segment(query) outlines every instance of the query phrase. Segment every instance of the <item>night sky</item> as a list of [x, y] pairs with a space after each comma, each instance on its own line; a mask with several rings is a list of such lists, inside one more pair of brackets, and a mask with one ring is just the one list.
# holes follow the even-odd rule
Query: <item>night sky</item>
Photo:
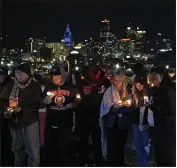
[[175, 37], [175, 0], [168, 0], [164, 1], [160, 0], [144, 0], [138, 1], [132, 0], [130, 1], [126, 0], [122, 1], [118, 0], [113, 1], [111, 0], [82, 1], [72, 0], [73, 1], [65, 0], [56, 1], [52, 0], [45, 1], [39, 0], [33, 0], [31, 1], [25, 0], [25, 2], [16, 0], [10, 1], [4, 0], [3, 6], [2, 17], [2, 21], [3, 35], [8, 34], [12, 46], [20, 46], [24, 43], [23, 40], [29, 37], [35, 37], [39, 38], [46, 37], [50, 41], [57, 41], [59, 42], [62, 38], [66, 25], [70, 23], [71, 30], [73, 34], [74, 40], [79, 41], [87, 39], [91, 36], [95, 39], [99, 39], [100, 21], [106, 18], [111, 21], [111, 29], [119, 38], [125, 36], [125, 29], [130, 21], [135, 27], [138, 26], [147, 31], [149, 35], [149, 37], [153, 37], [155, 33], [160, 32], [166, 36], [171, 38]]

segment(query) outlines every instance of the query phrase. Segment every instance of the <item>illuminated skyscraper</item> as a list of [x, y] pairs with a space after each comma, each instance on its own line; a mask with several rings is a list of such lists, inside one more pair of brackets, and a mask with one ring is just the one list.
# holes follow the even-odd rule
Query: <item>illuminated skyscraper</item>
[[71, 33], [69, 25], [67, 25], [67, 27], [64, 33], [64, 37], [63, 41], [65, 46], [71, 47], [72, 45], [72, 33]]
[[102, 21], [101, 22], [100, 37], [101, 38], [105, 40], [106, 40], [111, 37], [112, 37], [112, 35], [110, 31], [110, 21], [106, 19]]

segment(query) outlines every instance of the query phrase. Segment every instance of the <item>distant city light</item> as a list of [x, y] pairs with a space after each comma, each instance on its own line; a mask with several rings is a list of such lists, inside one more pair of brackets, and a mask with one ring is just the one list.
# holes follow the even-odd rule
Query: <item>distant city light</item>
[[79, 69], [78, 65], [77, 67], [76, 65], [75, 70], [78, 71]]
[[131, 30], [131, 27], [127, 27], [127, 30]]
[[116, 67], [117, 69], [121, 67], [120, 66], [119, 64], [116, 64]]
[[36, 51], [38, 50], [33, 50], [34, 53], [38, 52]]
[[9, 62], [12, 64], [13, 64], [13, 61]]
[[3, 60], [2, 62], [1, 60], [1, 64], [4, 64]]
[[76, 46], [73, 48], [77, 49], [81, 49], [81, 46]]
[[77, 51], [72, 51], [69, 53], [74, 54], [79, 54], [79, 52]]
[[151, 49], [152, 52], [154, 49]]
[[156, 34], [160, 36], [161, 36], [161, 33]]
[[130, 58], [130, 56], [126, 56], [126, 58]]
[[137, 33], [146, 33], [146, 31], [137, 31]]
[[169, 50], [167, 49], [159, 49], [160, 52], [167, 52]]
[[120, 41], [128, 41], [132, 39], [129, 38], [124, 38], [120, 39]]
[[106, 19], [103, 21], [100, 22], [108, 22], [109, 24], [110, 21]]
[[137, 27], [137, 30], [139, 30], [139, 27]]
[[169, 69], [169, 65], [165, 65], [167, 66], [164, 68]]

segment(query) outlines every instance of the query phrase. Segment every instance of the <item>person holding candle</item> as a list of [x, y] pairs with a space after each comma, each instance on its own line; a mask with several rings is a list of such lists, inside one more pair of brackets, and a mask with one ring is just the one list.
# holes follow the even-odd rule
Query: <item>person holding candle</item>
[[134, 80], [134, 84], [132, 90], [133, 97], [134, 101], [135, 108], [134, 109], [132, 121], [133, 125], [132, 124], [133, 130], [134, 140], [136, 148], [137, 158], [137, 166], [140, 167], [148, 166], [150, 149], [149, 135], [148, 128], [148, 122], [144, 123], [144, 121], [146, 121], [144, 117], [145, 117], [144, 113], [148, 110], [148, 107], [146, 107], [148, 104], [148, 89], [147, 78], [146, 76], [141, 74], [142, 75], [137, 74]]
[[15, 167], [19, 166], [21, 167], [25, 166], [25, 160], [26, 154], [28, 155], [27, 166], [39, 166], [40, 162], [40, 153], [39, 132], [38, 109], [40, 108], [41, 94], [41, 89], [39, 84], [32, 80], [31, 73], [31, 66], [27, 63], [19, 65], [15, 71], [15, 77], [12, 81], [7, 84], [2, 93], [1, 98], [4, 104], [4, 113], [5, 117], [9, 119], [9, 125], [12, 138], [12, 143], [11, 148], [13, 152], [15, 157], [15, 161], [14, 165]]
[[157, 166], [166, 167], [175, 166], [175, 150], [176, 142], [175, 138], [176, 132], [175, 127], [176, 129], [176, 100], [175, 91], [172, 85], [170, 84], [169, 79], [166, 79], [166, 76], [163, 75], [163, 71], [159, 71], [159, 68], [155, 68], [157, 69], [152, 69], [152, 70], [149, 75], [149, 79], [152, 84], [154, 85], [151, 92], [150, 93], [150, 103], [149, 108], [152, 110], [153, 114], [153, 118], [151, 116], [151, 120], [148, 120], [149, 122], [153, 120], [154, 124], [150, 126], [150, 133], [152, 140], [154, 149], [155, 159]]
[[97, 166], [101, 166], [102, 164], [101, 149], [101, 133], [99, 125], [99, 120], [100, 106], [103, 95], [105, 91], [110, 85], [110, 83], [106, 76], [105, 72], [98, 66], [94, 65], [93, 65], [89, 67], [85, 67], [82, 72], [82, 77], [83, 77], [79, 86], [83, 98], [79, 108], [79, 109], [77, 117], [77, 123], [76, 130], [78, 133], [81, 140], [81, 156], [82, 162], [81, 164], [86, 166], [89, 162], [88, 155], [89, 157], [89, 150], [90, 148], [88, 143], [89, 135], [90, 134], [92, 135], [93, 145], [93, 164]]
[[[68, 166], [70, 165], [69, 160], [69, 141], [73, 124], [73, 111], [78, 105], [81, 100], [81, 97], [79, 92], [75, 85], [73, 85], [70, 81], [66, 81], [65, 78], [66, 77], [64, 69], [60, 66], [54, 65], [50, 71], [50, 74], [51, 80], [44, 90], [43, 95], [43, 102], [46, 106], [47, 115], [46, 118], [46, 126], [44, 136], [46, 149], [49, 154], [50, 152], [49, 162], [49, 166], [54, 166], [52, 165], [58, 161], [59, 161], [61, 166]], [[56, 157], [59, 152], [60, 156], [61, 157]]]
[[103, 156], [108, 162], [108, 166], [124, 166], [124, 154], [125, 146], [128, 135], [128, 129], [131, 128], [132, 112], [132, 100], [131, 85], [128, 84], [125, 79], [125, 75], [124, 71], [121, 69], [113, 74], [114, 82], [106, 91], [103, 97], [102, 103], [100, 109], [100, 125], [102, 132], [101, 138], [102, 142], [102, 152]]

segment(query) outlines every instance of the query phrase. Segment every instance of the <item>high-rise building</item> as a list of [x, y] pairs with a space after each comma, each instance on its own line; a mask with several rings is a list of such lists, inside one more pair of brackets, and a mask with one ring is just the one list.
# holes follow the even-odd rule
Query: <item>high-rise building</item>
[[112, 35], [110, 31], [110, 21], [106, 19], [102, 21], [101, 22], [100, 37], [101, 39], [105, 41], [109, 38], [113, 36]]
[[53, 59], [60, 60], [64, 60], [67, 55], [68, 57], [68, 51], [66, 47], [65, 47], [63, 43], [58, 43], [54, 42], [56, 43], [46, 43], [46, 45], [47, 47], [52, 49], [52, 51]]
[[70, 29], [69, 24], [68, 24], [64, 33], [64, 39], [62, 40], [65, 46], [70, 47], [72, 46], [72, 33]]
[[26, 43], [25, 50], [27, 52], [32, 52], [30, 53], [35, 52], [39, 51], [39, 49], [43, 47], [45, 44], [45, 40], [32, 38], [29, 38]]
[[156, 53], [167, 52], [168, 51], [172, 51], [172, 41], [168, 38], [163, 37], [161, 33], [157, 33], [155, 41], [155, 49]]
[[140, 54], [142, 54], [146, 52], [146, 46], [147, 48], [146, 39], [146, 31], [140, 30], [140, 29], [138, 26], [137, 29], [133, 29], [130, 25], [128, 28], [127, 26], [127, 38], [131, 39], [132, 46], [130, 47], [132, 47], [132, 51], [131, 54], [133, 54], [132, 57], [135, 53], [135, 55]]

